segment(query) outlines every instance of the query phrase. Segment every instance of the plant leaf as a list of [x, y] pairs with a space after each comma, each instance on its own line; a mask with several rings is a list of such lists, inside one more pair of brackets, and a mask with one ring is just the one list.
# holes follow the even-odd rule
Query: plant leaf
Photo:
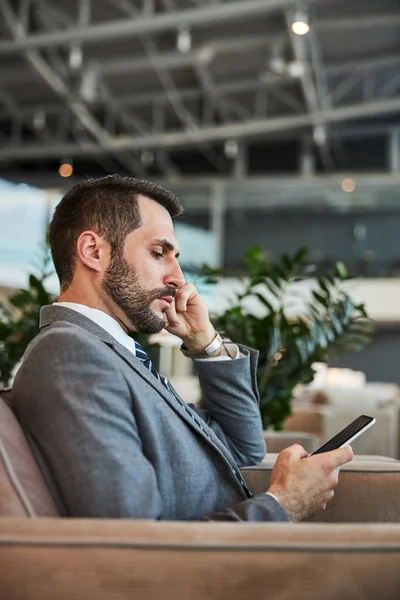
[[329, 304], [328, 301], [328, 299], [320, 294], [314, 290], [312, 292], [313, 297], [324, 307], [327, 308]]
[[348, 273], [346, 268], [343, 262], [339, 261], [337, 261], [335, 267], [335, 274], [338, 279], [342, 280], [342, 281], [347, 279], [348, 277]]

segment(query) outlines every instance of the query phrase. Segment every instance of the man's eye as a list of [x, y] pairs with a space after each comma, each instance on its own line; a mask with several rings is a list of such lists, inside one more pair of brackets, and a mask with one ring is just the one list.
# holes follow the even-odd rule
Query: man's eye
[[155, 251], [152, 251], [153, 256], [158, 259], [162, 258], [163, 256], [163, 254]]

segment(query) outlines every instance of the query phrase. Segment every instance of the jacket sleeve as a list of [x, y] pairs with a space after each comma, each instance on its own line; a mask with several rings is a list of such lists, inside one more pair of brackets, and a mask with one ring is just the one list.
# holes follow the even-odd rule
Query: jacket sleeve
[[28, 352], [15, 378], [13, 396], [14, 408], [19, 419], [46, 460], [56, 484], [64, 500], [67, 514], [79, 517], [140, 518], [158, 519], [162, 517], [162, 503], [154, 469], [144, 455], [136, 422], [130, 406], [130, 394], [120, 370], [110, 363], [110, 355], [103, 352], [101, 345], [89, 333], [64, 330], [61, 334], [54, 330], [40, 335], [33, 352]]
[[257, 464], [265, 457], [266, 449], [259, 407], [259, 397], [256, 378], [258, 352], [240, 345], [240, 350], [243, 357], [234, 360], [224, 361], [194, 361], [195, 368], [198, 375], [206, 406], [206, 410], [195, 409], [198, 413], [214, 431], [229, 450], [239, 467]]
[[270, 521], [279, 522], [291, 522], [289, 517], [276, 499], [264, 493], [265, 494], [259, 494], [251, 498], [226, 509], [216, 512], [206, 517], [205, 520], [210, 521], [223, 521], [246, 522], [266, 522]]

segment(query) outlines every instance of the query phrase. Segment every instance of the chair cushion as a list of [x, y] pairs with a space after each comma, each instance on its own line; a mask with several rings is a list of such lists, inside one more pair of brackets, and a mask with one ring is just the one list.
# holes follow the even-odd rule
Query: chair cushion
[[37, 464], [33, 456], [21, 427], [11, 409], [4, 400], [8, 393], [3, 390], [0, 394], [0, 516], [30, 517], [41, 516], [55, 516], [59, 514]]

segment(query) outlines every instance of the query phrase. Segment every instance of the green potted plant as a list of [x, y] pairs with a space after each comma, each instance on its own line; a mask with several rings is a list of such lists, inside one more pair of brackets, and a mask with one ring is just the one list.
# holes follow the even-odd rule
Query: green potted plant
[[42, 247], [38, 275], [30, 274], [27, 288], [14, 293], [5, 301], [0, 301], [0, 382], [4, 387], [10, 384], [15, 367], [22, 358], [26, 348], [39, 331], [39, 317], [40, 309], [43, 305], [50, 304], [55, 298], [46, 290], [45, 285], [46, 280], [53, 272], [51, 256], [46, 241]]
[[[343, 288], [343, 282], [349, 278], [343, 263], [337, 263], [333, 272], [316, 278], [311, 300], [306, 301], [306, 311], [294, 317], [287, 311], [291, 296], [299, 293], [292, 287], [294, 282], [305, 278], [307, 250], [302, 248], [293, 256], [283, 255], [279, 261], [270, 261], [260, 247], [254, 245], [245, 256], [241, 291], [236, 294], [229, 308], [221, 314], [212, 316], [215, 327], [237, 342], [259, 350], [259, 358], [257, 376], [260, 395], [260, 408], [264, 428], [282, 429], [285, 419], [291, 412], [291, 401], [296, 384], [312, 382], [315, 372], [311, 366], [316, 362], [324, 362], [346, 350], [360, 351], [370, 340], [372, 325], [362, 304], [355, 304], [351, 297]], [[264, 309], [257, 314], [248, 308], [250, 299]], [[208, 281], [215, 281], [216, 271], [204, 268], [202, 273], [208, 275]]]

